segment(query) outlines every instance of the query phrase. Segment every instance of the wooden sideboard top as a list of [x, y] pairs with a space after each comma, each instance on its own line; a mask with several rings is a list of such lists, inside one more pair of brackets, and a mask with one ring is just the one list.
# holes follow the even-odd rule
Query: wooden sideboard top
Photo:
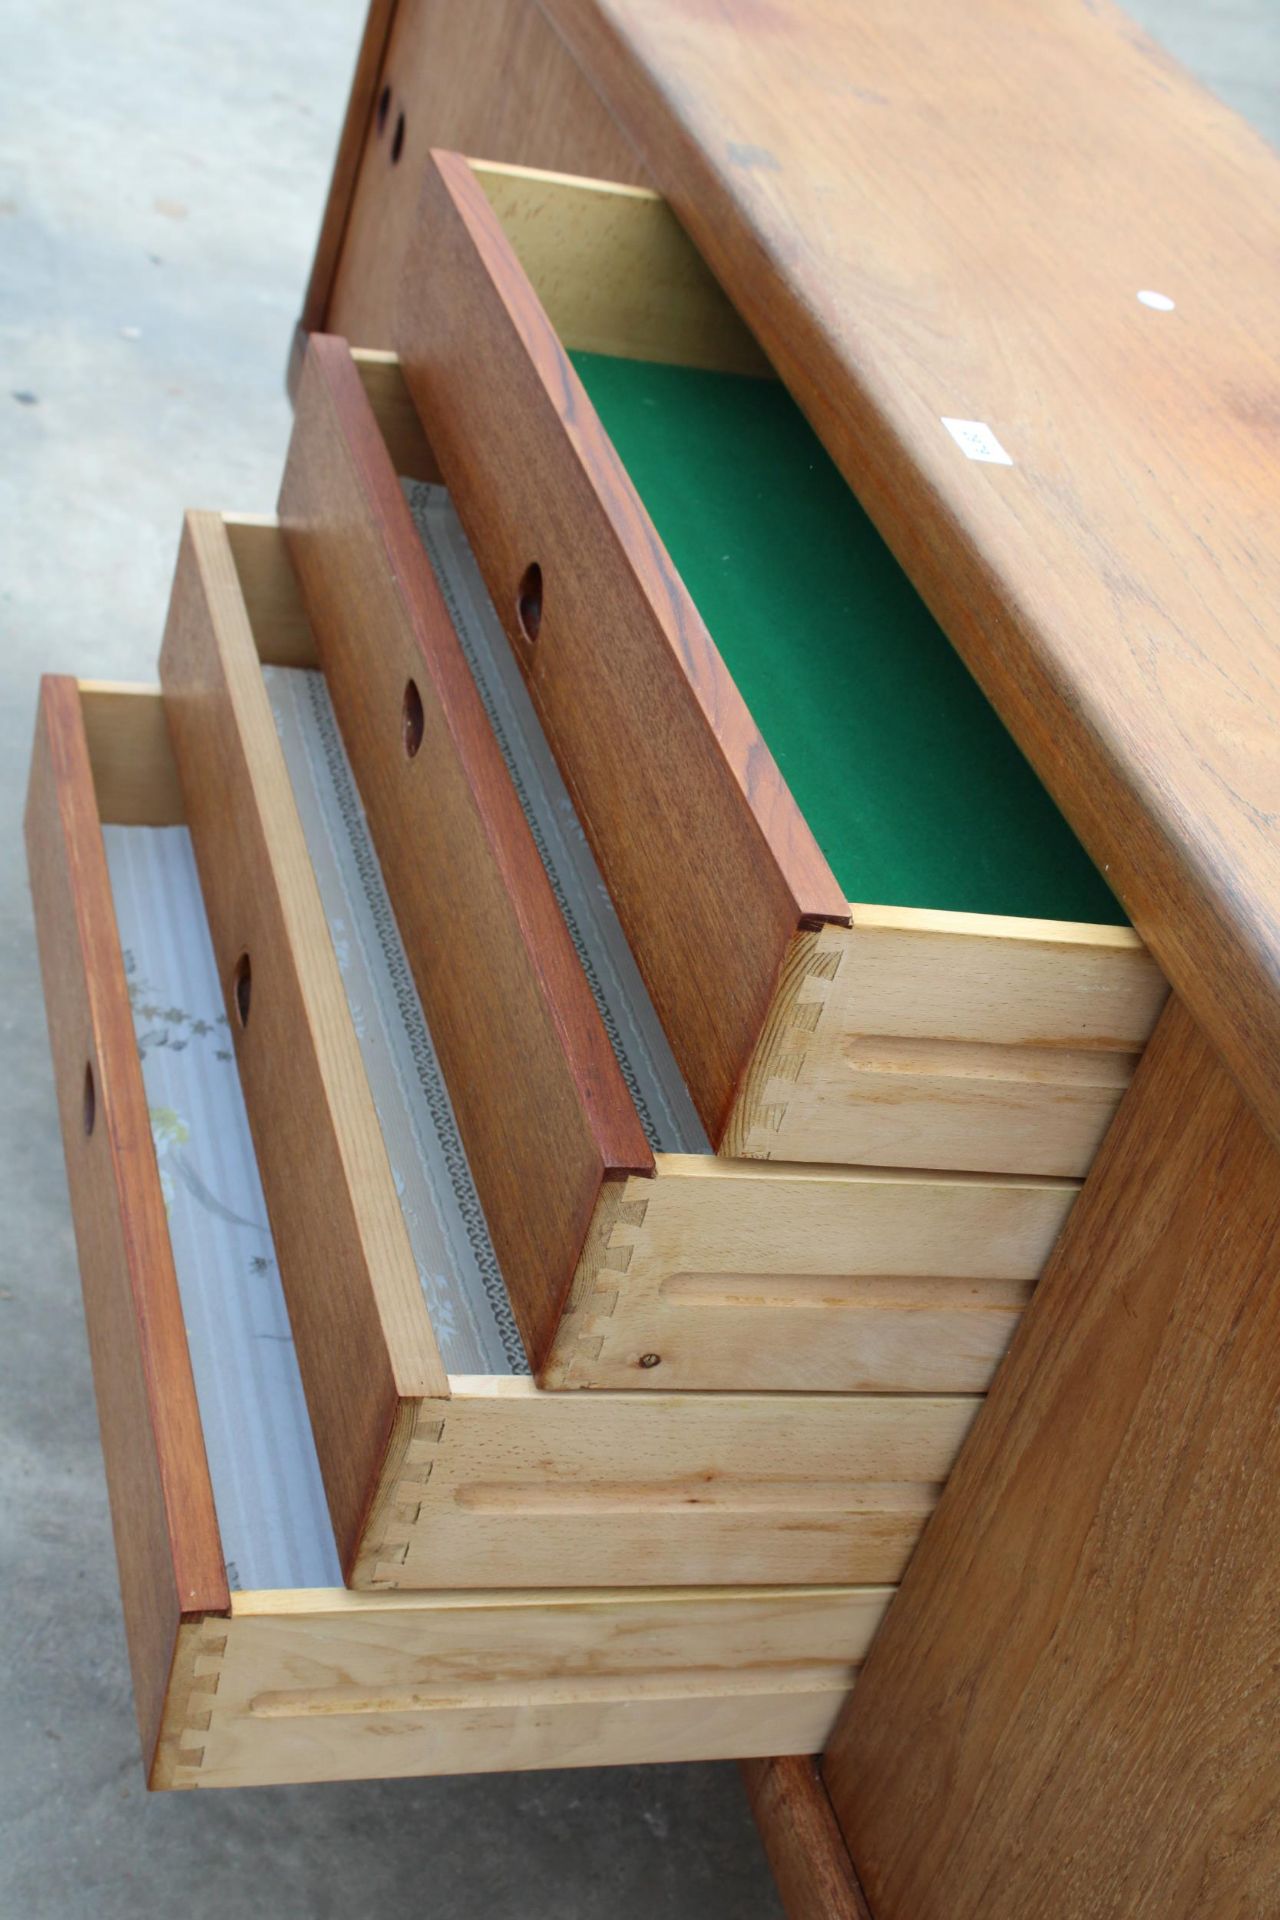
[[1280, 757], [1277, 744], [1280, 576], [1280, 247], [1280, 160], [1247, 126], [1196, 85], [1122, 15], [1104, 3], [922, 0], [544, 0], [549, 13], [876, 521], [1274, 1135], [1280, 1137]]

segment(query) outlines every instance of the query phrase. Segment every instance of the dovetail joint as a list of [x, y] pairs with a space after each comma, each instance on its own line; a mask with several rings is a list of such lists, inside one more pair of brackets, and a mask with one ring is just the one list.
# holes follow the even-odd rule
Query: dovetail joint
[[651, 1198], [620, 1200], [594, 1224], [584, 1254], [582, 1276], [562, 1320], [561, 1335], [567, 1357], [562, 1385], [569, 1387], [583, 1385], [585, 1374], [601, 1359], [608, 1328], [602, 1324], [610, 1319], [618, 1306], [621, 1289], [641, 1238]]
[[417, 1423], [406, 1450], [403, 1467], [384, 1505], [385, 1524], [380, 1535], [365, 1544], [364, 1557], [374, 1568], [370, 1584], [375, 1587], [395, 1588], [401, 1584], [398, 1569], [405, 1567], [426, 1500], [426, 1492], [438, 1458], [446, 1423], [441, 1419]]
[[208, 1735], [228, 1641], [227, 1632], [208, 1631], [197, 1625], [193, 1630], [196, 1635], [192, 1649], [175, 1669], [172, 1685], [176, 1696], [171, 1702], [176, 1730], [171, 1783], [175, 1788], [198, 1787], [198, 1774], [205, 1760], [206, 1741], [199, 1737]]
[[[792, 1097], [825, 1012], [838, 973], [848, 951], [847, 939], [833, 944], [827, 934], [816, 932], [798, 936], [739, 1094], [720, 1151], [735, 1157], [770, 1159], [774, 1155], [767, 1138], [782, 1133]], [[761, 1098], [765, 1089], [776, 1090], [768, 1101]]]

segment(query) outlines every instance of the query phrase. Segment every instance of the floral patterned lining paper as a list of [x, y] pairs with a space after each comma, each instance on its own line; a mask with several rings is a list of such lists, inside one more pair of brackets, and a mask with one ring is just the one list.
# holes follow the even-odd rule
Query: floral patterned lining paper
[[341, 1586], [341, 1577], [208, 929], [187, 829], [107, 826], [103, 830], [130, 999], [228, 1577], [232, 1590]]

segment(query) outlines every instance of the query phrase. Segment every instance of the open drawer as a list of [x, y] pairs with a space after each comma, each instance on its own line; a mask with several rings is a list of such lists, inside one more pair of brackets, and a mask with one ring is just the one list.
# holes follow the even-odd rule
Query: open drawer
[[[302, 369], [281, 519], [367, 819], [529, 1361], [542, 1387], [924, 1393], [983, 1390], [1070, 1206], [1076, 1183], [1063, 1177], [939, 1173], [739, 1161], [713, 1156], [453, 510], [442, 490], [395, 479], [434, 470], [428, 448], [406, 442], [394, 368], [375, 358], [356, 363], [342, 342], [315, 336]], [[194, 815], [208, 815], [210, 834], [244, 840], [232, 803], [200, 804], [216, 788], [214, 729], [197, 717], [175, 733]], [[232, 669], [180, 671], [171, 645], [161, 670], [176, 705], [184, 681], [227, 688]], [[240, 680], [259, 679], [248, 636], [239, 636]], [[234, 964], [241, 933], [228, 928], [224, 960]], [[228, 861], [209, 856], [211, 897]], [[298, 754], [301, 787], [316, 786]], [[340, 900], [327, 919], [351, 919]]]
[[[376, 603], [365, 628], [372, 765], [405, 790], [401, 809], [354, 779], [322, 675], [297, 668], [307, 629], [278, 530], [205, 514], [188, 516], [161, 659], [165, 707], [225, 1005], [343, 1570], [352, 1585], [420, 1587], [873, 1581], [899, 1577], [1046, 1250], [1074, 1196], [1069, 1182], [910, 1180], [833, 1170], [723, 1169], [745, 1213], [762, 1221], [761, 1246], [739, 1240], [737, 1256], [783, 1269], [798, 1258], [787, 1228], [828, 1207], [836, 1257], [862, 1214], [879, 1275], [894, 1230], [913, 1248], [912, 1275], [945, 1223], [967, 1221], [969, 1260], [990, 1260], [989, 1238], [1014, 1277], [934, 1287], [929, 1302], [883, 1278], [846, 1290], [875, 1392], [542, 1392], [527, 1375], [529, 1337], [567, 1279], [552, 1266], [496, 1260], [463, 1149], [464, 1080], [445, 1050], [441, 1007], [483, 1038], [506, 1016], [496, 997], [527, 960], [465, 784], [490, 731], [476, 729], [464, 756], [443, 727], [436, 649], [415, 655], [424, 711], [421, 750], [410, 757], [400, 734], [406, 671], [393, 665], [390, 702], [377, 699], [400, 636]], [[533, 1042], [512, 1061], [475, 1055], [482, 1092], [514, 1109], [554, 1177], [568, 1136], [525, 1097]], [[647, 1184], [660, 1208], [670, 1182], [668, 1271], [690, 1258], [678, 1235], [681, 1208], [715, 1192], [719, 1162], [663, 1155]], [[398, 929], [377, 856], [377, 808], [400, 820], [423, 917]], [[766, 1254], [759, 1183], [798, 1191], [780, 1213], [782, 1239]], [[597, 1179], [596, 1208], [618, 1206], [616, 1232], [631, 1231], [626, 1173]], [[343, 579], [376, 580], [354, 540], [328, 541]], [[808, 1310], [783, 1286], [757, 1304], [799, 1324]], [[451, 996], [472, 980], [482, 995], [471, 1010]], [[298, 708], [318, 721], [299, 754]], [[550, 883], [532, 855], [517, 871]], [[405, 947], [426, 986], [419, 1004]], [[660, 1372], [636, 1359], [632, 1379]]]
[[396, 339], [405, 379], [711, 1142], [748, 1157], [1077, 1175], [1086, 1172], [1165, 996], [1165, 983], [1082, 850], [663, 204], [647, 191], [487, 165], [432, 155], [401, 289]]
[[[800, 1752], [821, 1746], [889, 1596], [887, 1588], [465, 1592], [445, 1597], [344, 1591], [232, 1056], [158, 693], [53, 679], [43, 685], [26, 821], [38, 935], [138, 1719], [150, 1784], [193, 1787], [759, 1754], [781, 1744]], [[147, 920], [148, 876], [167, 873], [169, 913]], [[173, 956], [182, 955], [182, 999], [168, 1004]]]

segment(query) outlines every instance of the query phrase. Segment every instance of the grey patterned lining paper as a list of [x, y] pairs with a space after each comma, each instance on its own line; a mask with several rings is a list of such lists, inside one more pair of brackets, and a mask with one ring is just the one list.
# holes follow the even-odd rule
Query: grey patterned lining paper
[[527, 1374], [528, 1367], [442, 1075], [369, 834], [363, 809], [322, 676], [310, 670], [267, 668], [263, 674], [420, 1279], [447, 1371], [459, 1374]]
[[529, 825], [652, 1149], [676, 1153], [711, 1152], [708, 1140], [627, 943], [609, 895], [453, 506], [444, 488], [404, 479], [403, 488], [479, 689]]
[[188, 832], [185, 828], [106, 827], [103, 831], [133, 1016], [229, 1583], [234, 1590], [341, 1586], [339, 1567]]

